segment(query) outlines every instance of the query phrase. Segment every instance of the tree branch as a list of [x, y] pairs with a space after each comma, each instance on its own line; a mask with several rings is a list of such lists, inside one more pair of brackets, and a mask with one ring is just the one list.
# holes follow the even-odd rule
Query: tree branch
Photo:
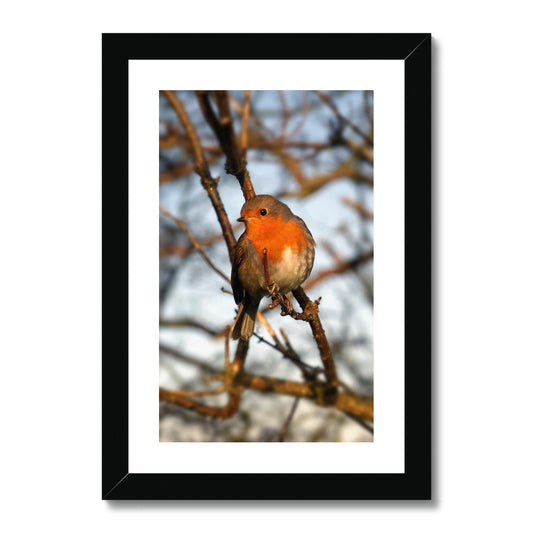
[[232, 283], [229, 277], [216, 267], [207, 256], [197, 241], [191, 233], [188, 228], [186, 224], [180, 219], [171, 214], [170, 212], [161, 206], [159, 208], [161, 213], [173, 220], [182, 230], [186, 234], [194, 248], [198, 251], [206, 263], [220, 276], [224, 279], [230, 284]]
[[365, 132], [349, 119], [339, 111], [337, 107], [325, 93], [321, 91], [315, 91], [321, 100], [331, 109], [338, 119], [347, 125], [356, 133], [362, 137], [367, 143], [372, 144], [371, 140]]
[[240, 184], [245, 200], [255, 197], [255, 192], [246, 166], [246, 162], [241, 155], [233, 127], [233, 121], [230, 111], [227, 91], [216, 91], [216, 97], [219, 114], [219, 118], [215, 113], [209, 99], [209, 95], [207, 91], [197, 91], [197, 96], [201, 110], [216, 136], [226, 157], [226, 162], [225, 166], [226, 172], [235, 176]]
[[201, 144], [195, 129], [191, 122], [185, 109], [180, 101], [173, 91], [166, 90], [161, 92], [167, 99], [173, 108], [184, 128], [191, 143], [194, 155], [195, 163], [195, 170], [200, 176], [202, 185], [206, 191], [214, 208], [226, 242], [230, 259], [232, 260], [234, 253], [236, 242], [228, 217], [218, 191], [217, 184], [217, 180], [212, 178], [210, 171], [202, 150]]

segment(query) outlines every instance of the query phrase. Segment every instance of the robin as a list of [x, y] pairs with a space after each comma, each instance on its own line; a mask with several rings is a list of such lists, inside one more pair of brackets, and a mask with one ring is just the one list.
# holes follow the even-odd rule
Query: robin
[[285, 294], [299, 287], [309, 276], [313, 265], [315, 253], [315, 242], [304, 221], [292, 213], [288, 206], [269, 195], [259, 195], [245, 202], [241, 210], [241, 217], [236, 220], [245, 223], [245, 231], [238, 240], [233, 260], [231, 281], [235, 302], [240, 305], [231, 333], [233, 339], [248, 340], [253, 334], [255, 319], [261, 298], [277, 292]]

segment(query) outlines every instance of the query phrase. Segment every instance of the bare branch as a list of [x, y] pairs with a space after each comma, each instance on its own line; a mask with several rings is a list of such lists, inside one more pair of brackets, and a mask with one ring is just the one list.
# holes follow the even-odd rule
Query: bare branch
[[343, 203], [348, 206], [352, 207], [354, 210], [360, 214], [362, 218], [369, 220], [373, 220], [374, 216], [373, 212], [366, 209], [363, 204], [352, 199], [347, 197], [343, 197]]
[[184, 328], [189, 327], [201, 330], [213, 337], [217, 337], [222, 335], [223, 333], [210, 328], [203, 322], [187, 318], [182, 319], [171, 320], [161, 319], [159, 321], [159, 325], [162, 327]]
[[250, 110], [251, 95], [251, 91], [247, 90], [245, 93], [245, 100], [243, 110], [242, 122], [241, 141], [241, 149], [242, 157], [245, 159], [248, 145], [248, 122]]
[[247, 200], [255, 196], [255, 192], [246, 166], [246, 162], [242, 157], [236, 139], [233, 127], [233, 121], [229, 107], [228, 95], [226, 91], [215, 91], [219, 113], [219, 117], [217, 117], [211, 105], [207, 91], [197, 91], [197, 95], [201, 110], [216, 136], [227, 159], [225, 167], [227, 173], [234, 175], [240, 184], [245, 200]]
[[200, 254], [204, 260], [215, 272], [229, 283], [231, 284], [229, 277], [216, 267], [207, 256], [197, 241], [191, 233], [185, 223], [180, 219], [171, 214], [170, 212], [161, 206], [159, 208], [161, 213], [170, 218], [177, 224], [187, 236], [193, 246]]
[[287, 435], [290, 424], [292, 421], [297, 407], [299, 403], [300, 398], [296, 397], [293, 402], [289, 413], [281, 431], [278, 440], [279, 442], [283, 442]]
[[236, 241], [228, 217], [221, 199], [218, 192], [216, 180], [212, 178], [196, 131], [192, 124], [184, 107], [173, 91], [161, 91], [166, 97], [176, 113], [182, 124], [192, 145], [195, 162], [195, 169], [201, 178], [201, 182], [209, 197], [214, 208], [226, 242], [230, 259], [230, 261], [233, 257]]
[[364, 140], [370, 144], [373, 142], [371, 140], [368, 136], [362, 129], [341, 113], [337, 107], [326, 94], [321, 91], [315, 91], [321, 100], [332, 110], [336, 117], [347, 125], [356, 133], [361, 136]]
[[206, 406], [197, 402], [179, 392], [161, 388], [159, 394], [160, 401], [166, 401], [208, 416], [220, 418], [228, 418], [236, 412], [243, 389], [248, 389], [260, 392], [287, 395], [295, 397], [306, 398], [313, 401], [318, 405], [326, 407], [334, 407], [346, 413], [366, 421], [373, 422], [373, 400], [362, 395], [354, 396], [340, 392], [332, 399], [328, 383], [320, 381], [308, 382], [304, 383], [263, 376], [242, 373], [239, 379], [238, 385], [226, 389], [230, 397], [227, 405], [221, 408]]
[[327, 386], [325, 399], [327, 403], [331, 403], [335, 401], [337, 394], [338, 380], [336, 370], [331, 351], [326, 335], [318, 315], [318, 306], [319, 300], [311, 301], [300, 286], [297, 290], [292, 291], [296, 299], [302, 308], [305, 319], [309, 322], [315, 341], [317, 345], [324, 368], [327, 381]]
[[308, 289], [320, 282], [327, 277], [345, 272], [349, 270], [353, 270], [362, 264], [373, 259], [373, 249], [369, 251], [356, 256], [350, 260], [339, 263], [336, 267], [322, 271], [310, 279], [304, 284], [306, 289]]

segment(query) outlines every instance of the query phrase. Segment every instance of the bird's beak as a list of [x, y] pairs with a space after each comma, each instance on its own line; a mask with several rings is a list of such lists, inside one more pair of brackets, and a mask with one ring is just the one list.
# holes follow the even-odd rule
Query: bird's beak
[[240, 222], [246, 222], [247, 218], [248, 217], [242, 216], [238, 218], [237, 221]]

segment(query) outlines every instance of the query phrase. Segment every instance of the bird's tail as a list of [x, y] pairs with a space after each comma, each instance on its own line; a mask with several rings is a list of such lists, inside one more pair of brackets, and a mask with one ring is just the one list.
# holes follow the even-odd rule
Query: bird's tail
[[245, 299], [239, 306], [238, 312], [231, 331], [231, 335], [232, 339], [236, 340], [240, 339], [244, 340], [248, 340], [253, 334], [254, 327], [256, 316], [258, 310], [259, 302], [251, 301]]

